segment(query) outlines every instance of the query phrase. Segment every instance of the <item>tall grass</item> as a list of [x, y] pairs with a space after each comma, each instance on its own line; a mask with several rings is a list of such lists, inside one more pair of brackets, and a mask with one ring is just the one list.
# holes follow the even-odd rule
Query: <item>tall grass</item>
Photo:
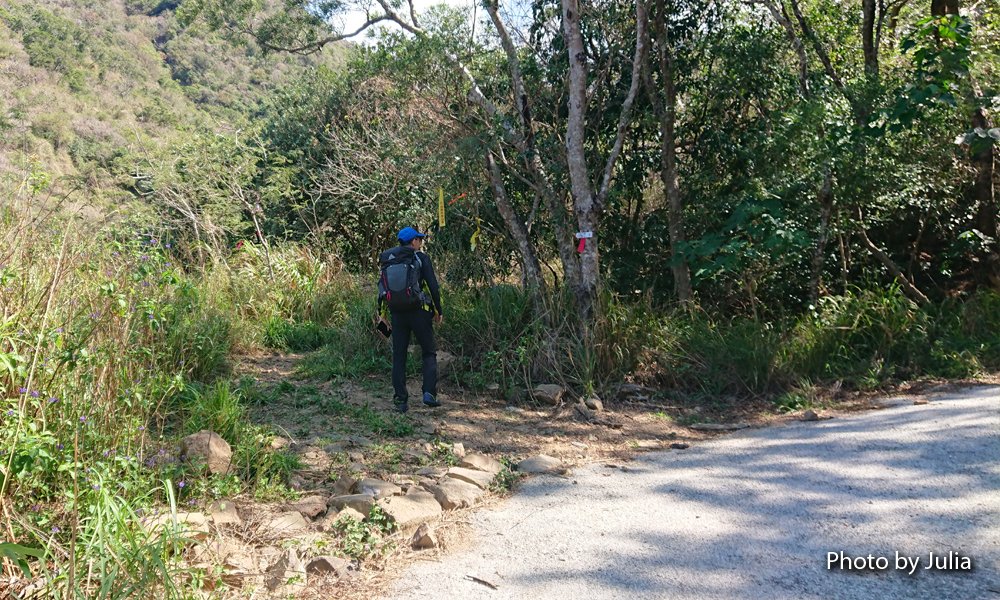
[[[0, 486], [0, 540], [46, 551], [45, 561], [32, 563], [33, 574], [47, 580], [54, 594], [64, 597], [174, 597], [182, 593], [173, 580], [179, 569], [175, 552], [168, 552], [161, 535], [152, 536], [141, 524], [140, 514], [165, 507], [174, 494], [185, 503], [212, 492], [232, 493], [286, 478], [296, 462], [269, 449], [269, 429], [249, 424], [241, 404], [245, 390], [215, 379], [227, 373], [236, 333], [252, 315], [231, 308], [253, 304], [238, 296], [220, 294], [209, 275], [186, 273], [173, 262], [171, 245], [154, 232], [127, 222], [96, 224], [52, 217], [37, 219], [37, 214], [7, 206], [0, 208]], [[217, 429], [234, 447], [237, 475], [210, 481], [174, 458], [172, 440], [201, 428]], [[286, 293], [284, 302], [273, 303], [278, 311], [323, 311], [327, 308], [306, 300], [316, 289]], [[229, 289], [225, 293], [249, 293], [246, 288]]]

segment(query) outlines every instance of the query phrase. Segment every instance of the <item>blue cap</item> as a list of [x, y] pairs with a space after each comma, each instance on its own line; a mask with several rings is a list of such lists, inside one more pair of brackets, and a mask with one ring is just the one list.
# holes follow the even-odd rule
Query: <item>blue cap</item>
[[408, 243], [417, 238], [422, 238], [426, 237], [426, 235], [417, 231], [417, 230], [411, 227], [406, 227], [399, 231], [397, 236], [399, 240], [404, 243]]

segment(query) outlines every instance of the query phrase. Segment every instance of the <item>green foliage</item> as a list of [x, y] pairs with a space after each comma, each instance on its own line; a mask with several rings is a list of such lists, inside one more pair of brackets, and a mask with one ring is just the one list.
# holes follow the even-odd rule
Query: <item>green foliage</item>
[[394, 523], [389, 519], [378, 505], [374, 505], [365, 521], [359, 521], [347, 516], [343, 516], [335, 521], [333, 527], [338, 534], [337, 538], [340, 551], [347, 556], [361, 560], [377, 557], [385, 553], [391, 549], [391, 544], [387, 539], [394, 529]]

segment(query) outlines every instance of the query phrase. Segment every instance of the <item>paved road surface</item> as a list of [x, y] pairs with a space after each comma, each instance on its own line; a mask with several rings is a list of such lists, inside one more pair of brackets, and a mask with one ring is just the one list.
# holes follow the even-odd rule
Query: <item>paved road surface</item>
[[[473, 599], [583, 600], [621, 598], [707, 599], [758, 598], [770, 600], [950, 598], [1000, 600], [1000, 388], [980, 388], [934, 398], [925, 406], [900, 401], [888, 408], [829, 420], [741, 432], [683, 450], [649, 454], [628, 465], [627, 472], [598, 465], [577, 470], [570, 478], [542, 477], [528, 481], [510, 501], [472, 517], [478, 542], [470, 549], [435, 562], [418, 563], [401, 576], [390, 598], [430, 600]], [[827, 552], [889, 557], [888, 571], [827, 571]], [[947, 555], [952, 550], [975, 560], [973, 572], [925, 571], [928, 552]], [[920, 571], [911, 576], [895, 570], [895, 553], [921, 557]], [[498, 585], [496, 590], [464, 578], [471, 574]]]

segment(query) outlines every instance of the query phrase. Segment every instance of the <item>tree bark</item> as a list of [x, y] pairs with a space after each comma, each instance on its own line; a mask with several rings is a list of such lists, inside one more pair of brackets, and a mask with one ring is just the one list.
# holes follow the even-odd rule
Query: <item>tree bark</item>
[[580, 280], [575, 293], [581, 315], [586, 324], [594, 318], [599, 282], [599, 263], [597, 215], [597, 207], [590, 182], [585, 150], [585, 125], [587, 109], [587, 58], [580, 27], [581, 9], [579, 0], [562, 0], [563, 24], [569, 60], [569, 77], [568, 86], [569, 96], [566, 135], [567, 163], [574, 208], [579, 231], [593, 233], [594, 237], [586, 241], [580, 257]]
[[522, 266], [523, 279], [527, 290], [537, 305], [544, 291], [544, 281], [534, 247], [531, 241], [525, 224], [518, 216], [514, 208], [508, 199], [500, 170], [491, 152], [486, 151], [486, 164], [495, 201], [498, 209], [507, 227], [519, 250]]
[[833, 206], [833, 178], [832, 169], [828, 167], [825, 174], [823, 183], [817, 196], [818, 203], [821, 211], [820, 218], [820, 226], [811, 264], [810, 301], [814, 306], [818, 301], [822, 279], [823, 261], [829, 236], [829, 227]]
[[877, 80], [879, 75], [878, 51], [876, 30], [877, 12], [876, 8], [877, 4], [876, 0], [862, 0], [862, 37], [865, 75], [870, 80]]
[[675, 292], [679, 301], [684, 304], [690, 303], [693, 297], [689, 267], [684, 258], [681, 249], [686, 241], [683, 224], [683, 211], [676, 160], [676, 142], [675, 131], [677, 102], [674, 75], [674, 63], [672, 50], [668, 45], [666, 33], [665, 4], [664, 0], [657, 0], [654, 20], [656, 32], [658, 58], [665, 96], [662, 102], [653, 84], [649, 68], [645, 69], [646, 87], [659, 121], [661, 140], [661, 162], [660, 177], [667, 204], [668, 233], [670, 237], [671, 269], [674, 282]]

